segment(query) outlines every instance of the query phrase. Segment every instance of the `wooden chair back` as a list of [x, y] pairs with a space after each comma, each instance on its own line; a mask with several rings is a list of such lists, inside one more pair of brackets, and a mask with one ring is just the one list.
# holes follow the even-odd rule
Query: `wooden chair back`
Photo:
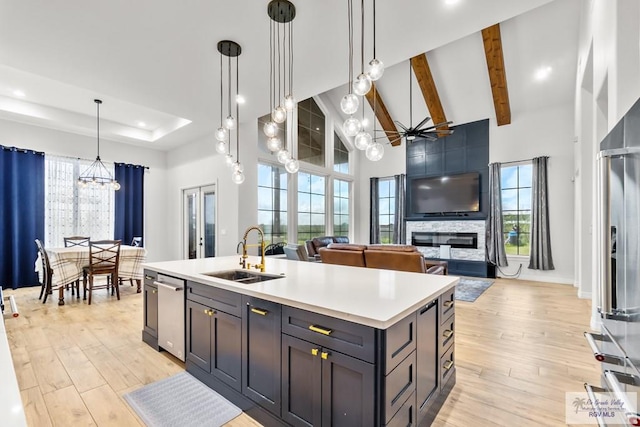
[[118, 271], [121, 244], [121, 240], [101, 240], [99, 241], [90, 241], [89, 244], [90, 253], [89, 262], [89, 269], [92, 274], [110, 274]]
[[90, 237], [78, 236], [71, 236], [69, 237], [64, 237], [64, 243], [65, 247], [83, 246], [85, 247], [89, 246]]
[[51, 290], [52, 278], [53, 273], [50, 265], [50, 261], [47, 253], [42, 243], [39, 239], [35, 239], [35, 243], [37, 247], [38, 251], [40, 255], [42, 266], [42, 277], [41, 290], [40, 294], [39, 299], [45, 298], [43, 302], [44, 303], [50, 290]]

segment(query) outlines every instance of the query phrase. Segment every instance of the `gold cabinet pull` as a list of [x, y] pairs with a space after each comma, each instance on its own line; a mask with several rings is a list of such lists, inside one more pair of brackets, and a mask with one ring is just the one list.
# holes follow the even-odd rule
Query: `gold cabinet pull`
[[309, 328], [309, 330], [325, 335], [329, 336], [332, 332], [333, 331], [329, 329], [325, 329], [314, 325], [310, 325]]
[[150, 280], [155, 280], [155, 277], [149, 275], [145, 275], [145, 279]]
[[450, 370], [453, 367], [454, 363], [452, 360], [448, 360], [444, 363], [443, 367], [446, 371]]
[[450, 307], [454, 305], [454, 301], [450, 300], [443, 302], [444, 307]]
[[454, 332], [451, 330], [448, 329], [443, 332], [443, 336], [446, 338], [450, 338], [453, 334]]
[[264, 316], [266, 316], [268, 313], [268, 311], [257, 308], [251, 308], [251, 312]]
[[313, 348], [311, 351], [311, 353], [313, 356], [317, 356], [319, 351], [317, 348]]
[[152, 289], [152, 294], [156, 294], [157, 292], [157, 291], [155, 288], [153, 291]]
[[207, 315], [209, 314], [209, 310], [208, 309], [204, 309], [204, 314], [208, 314]]
[[322, 352], [321, 355], [321, 357], [323, 360], [327, 360], [328, 358], [329, 353], [327, 352]]

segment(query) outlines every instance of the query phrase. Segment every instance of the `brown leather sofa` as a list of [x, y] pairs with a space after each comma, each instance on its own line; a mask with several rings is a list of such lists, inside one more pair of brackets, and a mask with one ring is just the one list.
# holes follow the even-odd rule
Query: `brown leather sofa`
[[349, 243], [349, 239], [348, 236], [323, 236], [321, 237], [316, 237], [312, 239], [305, 241], [305, 244], [309, 258], [319, 258], [319, 249], [327, 246], [332, 243]]
[[436, 274], [446, 274], [446, 267], [440, 264], [428, 268], [423, 256], [414, 245], [369, 245], [347, 244], [331, 243], [326, 247], [320, 247], [319, 254], [323, 263], [374, 268], [423, 273]]
[[365, 267], [365, 252], [366, 246], [362, 245], [345, 243], [332, 243], [325, 247], [319, 248], [321, 259], [323, 263], [362, 267]]

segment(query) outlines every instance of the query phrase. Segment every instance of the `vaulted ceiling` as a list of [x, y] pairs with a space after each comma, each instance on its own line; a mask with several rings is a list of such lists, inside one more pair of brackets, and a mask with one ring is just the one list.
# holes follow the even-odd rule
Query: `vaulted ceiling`
[[[268, 0], [197, 0], [186, 2], [170, 0], [104, 1], [68, 0], [64, 2], [0, 0], [0, 118], [89, 135], [95, 134], [95, 98], [101, 98], [101, 133], [106, 138], [163, 150], [169, 149], [209, 134], [219, 125], [219, 59], [215, 43], [226, 38], [238, 41], [244, 50], [240, 58], [241, 91], [248, 102], [241, 108], [241, 120], [250, 124], [268, 111], [269, 19], [266, 12]], [[481, 32], [499, 22], [512, 120], [517, 120], [519, 111], [565, 102], [573, 97], [580, 0], [428, 0], [377, 0], [377, 52], [388, 68], [377, 86], [391, 118], [408, 123], [406, 60], [425, 53], [444, 115], [456, 123], [496, 116]], [[347, 8], [345, 0], [293, 1], [298, 11], [295, 20], [295, 96], [300, 99], [326, 92], [329, 100], [340, 99], [347, 77]], [[544, 88], [531, 78], [537, 66], [553, 66], [553, 79]], [[420, 121], [428, 112], [423, 100], [414, 95], [414, 120]], [[364, 25], [370, 42], [370, 16]]]

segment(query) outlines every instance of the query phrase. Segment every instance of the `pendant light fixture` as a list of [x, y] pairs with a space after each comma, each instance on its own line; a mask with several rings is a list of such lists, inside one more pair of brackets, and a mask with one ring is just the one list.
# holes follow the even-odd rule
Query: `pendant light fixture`
[[348, 51], [349, 61], [348, 70], [349, 74], [348, 79], [348, 86], [349, 90], [348, 94], [343, 97], [340, 104], [342, 111], [350, 116], [343, 122], [343, 130], [346, 135], [350, 137], [356, 136], [362, 127], [361, 122], [352, 115], [358, 111], [360, 100], [353, 92], [353, 7], [353, 0], [347, 0], [348, 12], [348, 32], [349, 40]]
[[365, 0], [361, 0], [361, 35], [360, 39], [361, 43], [360, 47], [361, 61], [361, 71], [353, 83], [353, 90], [356, 95], [363, 96], [368, 93], [372, 86], [372, 81], [368, 73], [364, 73], [364, 35], [365, 13], [365, 9], [364, 4]]
[[296, 8], [289, 0], [273, 0], [268, 3], [267, 11], [270, 21], [270, 100], [271, 119], [263, 125], [263, 130], [267, 138], [267, 148], [272, 152], [276, 153], [278, 161], [283, 164], [289, 173], [296, 173], [299, 168], [299, 163], [286, 148], [286, 141], [282, 141], [278, 135], [278, 124], [286, 123], [290, 124], [291, 120], [287, 120], [297, 105], [293, 92], [293, 29], [292, 22], [296, 15]]
[[224, 128], [223, 115], [223, 56], [224, 55], [220, 54], [220, 118], [220, 124], [215, 133], [216, 143], [216, 151], [220, 154], [227, 154], [227, 141], [229, 133], [228, 129]]
[[97, 153], [96, 160], [78, 177], [78, 186], [83, 188], [89, 186], [117, 190], [121, 188], [120, 184], [114, 179], [111, 173], [102, 162], [100, 158], [100, 125], [99, 112], [102, 101], [96, 98], [95, 100], [97, 111]]
[[[228, 114], [221, 127], [228, 131], [229, 137], [229, 149], [226, 153], [225, 160], [226, 164], [232, 168], [232, 181], [236, 184], [241, 184], [245, 181], [244, 170], [239, 158], [239, 142], [240, 138], [239, 121], [239, 56], [242, 50], [239, 44], [233, 41], [227, 40], [223, 40], [218, 43], [217, 48], [220, 53], [221, 62], [221, 110], [223, 105], [222, 96], [223, 92], [222, 85], [223, 78], [222, 73], [222, 68], [223, 55], [227, 57], [228, 61], [227, 72], [227, 98]], [[235, 131], [236, 155], [235, 162], [231, 153], [231, 137], [233, 128]], [[232, 89], [232, 58], [235, 58], [235, 97], [231, 97]], [[232, 113], [232, 98], [235, 108], [235, 117]], [[216, 138], [218, 137], [217, 131]]]

